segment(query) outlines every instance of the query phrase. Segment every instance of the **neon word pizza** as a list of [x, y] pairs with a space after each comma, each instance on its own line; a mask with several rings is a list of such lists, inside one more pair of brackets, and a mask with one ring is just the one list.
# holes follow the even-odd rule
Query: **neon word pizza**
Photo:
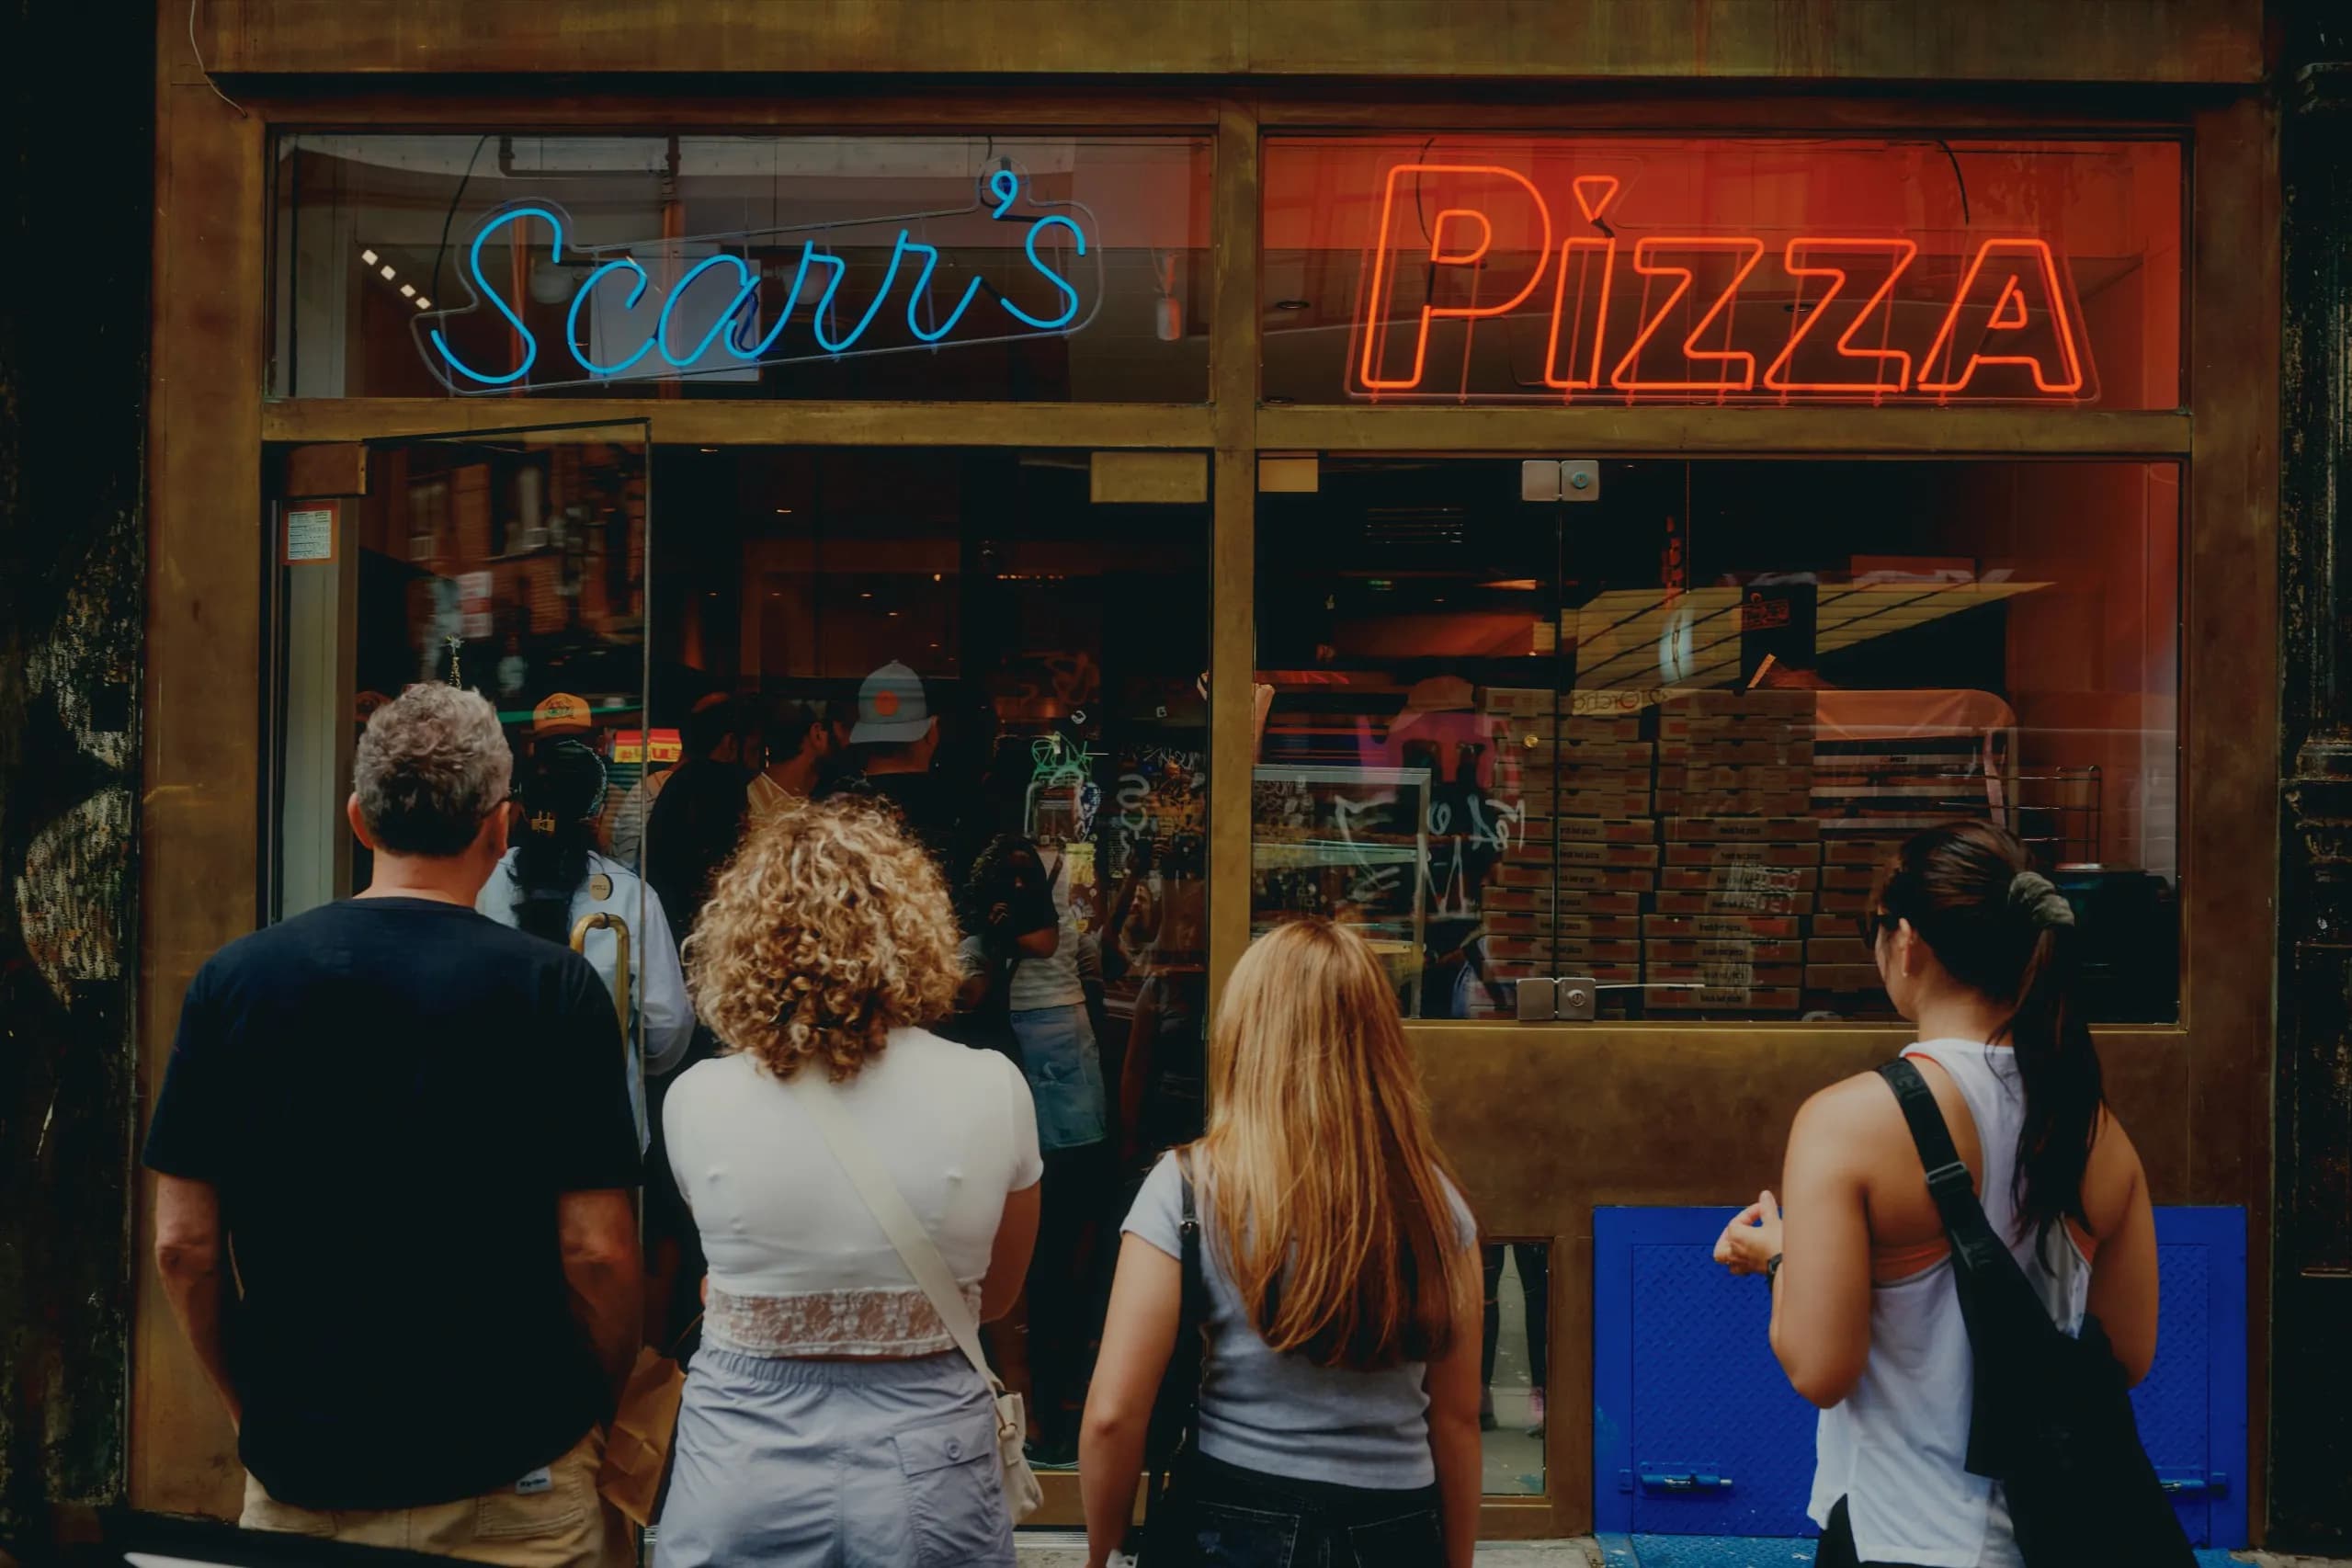
[[1574, 401], [2088, 402], [2096, 395], [2088, 347], [2067, 268], [2046, 239], [2024, 236], [1962, 237], [1946, 253], [1925, 256], [1920, 240], [1898, 234], [1660, 233], [1609, 221], [1621, 182], [1615, 175], [1582, 175], [1570, 182], [1575, 214], [1558, 213], [1526, 176], [1496, 165], [1399, 163], [1388, 170], [1345, 376], [1349, 394], [1369, 399]]
[[[573, 219], [554, 202], [509, 203], [484, 215], [464, 250], [460, 283], [473, 299], [462, 308], [418, 312], [411, 324], [429, 370], [451, 392], [472, 393], [676, 376], [756, 381], [758, 366], [928, 350], [1074, 334], [1090, 324], [1103, 301], [1103, 271], [1091, 212], [1079, 203], [1040, 201], [1017, 170], [1000, 164], [980, 181], [979, 199], [964, 207], [650, 241], [580, 244]], [[968, 264], [974, 252], [1006, 256], [1003, 277]], [[507, 257], [485, 266], [485, 246], [505, 245]], [[1008, 244], [999, 225], [1018, 225], [1019, 241]], [[949, 244], [960, 259], [942, 262]], [[528, 301], [542, 307], [527, 320]], [[851, 282], [852, 256], [862, 276]]]

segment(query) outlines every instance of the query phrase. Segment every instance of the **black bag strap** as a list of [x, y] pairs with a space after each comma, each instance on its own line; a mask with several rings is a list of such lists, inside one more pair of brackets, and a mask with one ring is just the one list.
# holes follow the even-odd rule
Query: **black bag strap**
[[1932, 1089], [1909, 1060], [1898, 1057], [1877, 1070], [1897, 1097], [1926, 1173], [1926, 1183], [1940, 1217], [1959, 1270], [1966, 1277], [1981, 1277], [1988, 1267], [1997, 1271], [2004, 1263], [2024, 1281], [2014, 1257], [1992, 1230], [1974, 1190], [1971, 1174], [1960, 1157]]
[[1173, 1448], [1153, 1455], [1144, 1507], [1145, 1538], [1149, 1541], [1154, 1523], [1166, 1517], [1169, 1475], [1196, 1447], [1200, 1390], [1205, 1363], [1203, 1337], [1208, 1304], [1202, 1254], [1202, 1235], [1193, 1176], [1185, 1153], [1175, 1154], [1180, 1187], [1179, 1245], [1181, 1272], [1181, 1301], [1177, 1332], [1168, 1371], [1164, 1376], [1160, 1397], [1175, 1394], [1179, 1403], [1174, 1414], [1156, 1412], [1151, 1425], [1154, 1429], [1176, 1433]]

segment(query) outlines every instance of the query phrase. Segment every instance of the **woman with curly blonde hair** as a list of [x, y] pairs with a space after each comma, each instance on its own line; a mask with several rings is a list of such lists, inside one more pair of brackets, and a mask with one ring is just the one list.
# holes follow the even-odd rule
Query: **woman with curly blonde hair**
[[793, 1083], [818, 1074], [925, 1229], [983, 1321], [1003, 1315], [1018, 1293], [1036, 1238], [1040, 1158], [1031, 1095], [1018, 1067], [1003, 1056], [948, 1042], [924, 1027], [949, 1015], [961, 977], [952, 903], [936, 863], [884, 814], [859, 801], [794, 802], [757, 827], [718, 881], [685, 949], [694, 1004], [728, 1051], [678, 1077], [664, 1109], [669, 1159], [710, 1262], [703, 1343], [690, 1366], [657, 1547], [657, 1568], [718, 1564], [1013, 1564], [1014, 1550], [990, 1392], [859, 1195]]

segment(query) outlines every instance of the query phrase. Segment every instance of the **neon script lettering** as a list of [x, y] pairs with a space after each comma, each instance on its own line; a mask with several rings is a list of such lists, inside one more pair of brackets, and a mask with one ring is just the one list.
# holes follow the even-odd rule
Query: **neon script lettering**
[[[2033, 237], [1972, 238], [1935, 274], [1958, 282], [1927, 283], [1917, 240], [1895, 235], [1671, 233], [1631, 234], [1606, 221], [1621, 185], [1614, 175], [1578, 176], [1570, 187], [1581, 223], [1557, 230], [1553, 207], [1528, 177], [1502, 165], [1406, 163], [1389, 168], [1346, 372], [1347, 391], [1369, 399], [1670, 399], [1762, 403], [1795, 401], [2090, 401], [2096, 394], [2087, 343], [2066, 269], [2049, 241]], [[1517, 333], [1491, 353], [1472, 352], [1479, 327], [1544, 311], [1540, 336]]]
[[[980, 182], [980, 199], [964, 208], [635, 244], [578, 245], [567, 213], [554, 203], [527, 202], [500, 207], [483, 218], [466, 247], [460, 281], [473, 298], [468, 306], [420, 312], [413, 324], [428, 367], [447, 389], [460, 393], [572, 385], [638, 375], [743, 374], [752, 366], [894, 353], [1074, 334], [1090, 324], [1103, 299], [1102, 262], [1088, 210], [1073, 202], [1038, 202], [1015, 169], [999, 166]], [[1022, 274], [1001, 284], [976, 271], [940, 289], [941, 248], [924, 238], [937, 225], [975, 239], [975, 224], [1018, 223], [1027, 231], [1015, 250]], [[563, 372], [534, 374], [543, 358], [540, 333], [525, 318], [513, 279], [529, 273], [536, 298], [541, 267], [570, 295], [562, 321]], [[879, 278], [861, 304], [846, 297], [850, 264], [835, 247], [853, 245], [887, 256]], [[468, 349], [452, 344], [445, 326], [487, 310], [504, 330], [470, 335]], [[639, 257], [639, 251], [669, 257], [665, 287]], [[484, 249], [504, 246], [508, 256], [485, 267]], [[761, 251], [782, 253], [782, 266], [753, 259]]]

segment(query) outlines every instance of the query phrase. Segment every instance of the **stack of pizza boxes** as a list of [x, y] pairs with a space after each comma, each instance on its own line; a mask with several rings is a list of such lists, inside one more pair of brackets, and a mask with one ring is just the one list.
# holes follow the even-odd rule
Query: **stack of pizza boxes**
[[1654, 805], [1663, 841], [1656, 894], [1642, 926], [1648, 1006], [1654, 1013], [1726, 1010], [1796, 1014], [1804, 1001], [1807, 934], [1821, 896], [1824, 873], [1821, 824], [1811, 810], [1814, 700], [1811, 691], [1695, 691], [1675, 695], [1657, 708]]
[[1864, 926], [1880, 877], [1905, 836], [1864, 820], [1824, 823], [1822, 888], [1813, 930], [1807, 942], [1805, 980], [1808, 1006], [1846, 1016], [1884, 1015], [1890, 1009]]
[[1660, 853], [1650, 793], [1656, 745], [1643, 736], [1641, 709], [1593, 701], [1595, 694], [1490, 687], [1486, 710], [1499, 725], [1498, 749], [1513, 769], [1519, 810], [1515, 836], [1484, 892], [1482, 906], [1490, 969], [1498, 983], [1528, 976], [1584, 975], [1605, 986], [1635, 987], [1642, 981], [1642, 922], [1657, 885]]

